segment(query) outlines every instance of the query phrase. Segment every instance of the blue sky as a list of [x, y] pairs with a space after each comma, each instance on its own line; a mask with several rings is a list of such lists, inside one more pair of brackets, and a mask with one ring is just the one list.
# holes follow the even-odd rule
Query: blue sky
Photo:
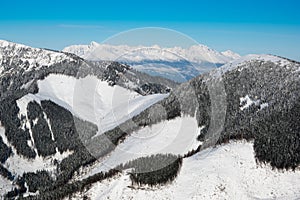
[[[109, 37], [120, 32], [135, 28], [148, 27], [160, 27], [172, 29], [184, 33], [199, 42], [220, 51], [230, 49], [243, 55], [251, 53], [268, 53], [280, 55], [300, 61], [300, 11], [300, 2], [295, 0], [277, 1], [266, 0], [262, 1], [256, 0], [233, 1], [227, 0], [193, 1], [189, 0], [181, 1], [159, 1], [155, 0], [149, 1], [79, 1], [38, 1], [34, 0], [28, 1], [16, 1], [1, 1], [0, 24], [0, 38], [33, 46], [57, 49], [73, 44], [86, 44], [92, 41], [102, 42]], [[164, 45], [164, 41], [157, 41], [159, 45]], [[135, 41], [125, 41], [130, 44]]]

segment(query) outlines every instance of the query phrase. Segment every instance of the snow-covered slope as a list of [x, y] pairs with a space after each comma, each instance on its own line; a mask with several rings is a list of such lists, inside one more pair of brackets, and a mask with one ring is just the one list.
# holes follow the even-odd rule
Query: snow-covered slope
[[111, 153], [107, 157], [96, 162], [96, 164], [91, 168], [85, 169], [86, 173], [82, 178], [86, 178], [102, 171], [108, 171], [113, 168], [114, 168], [123, 163], [126, 163], [137, 158], [154, 155], [160, 153], [165, 154], [170, 153], [176, 155], [183, 155], [188, 152], [192, 150], [197, 148], [201, 143], [197, 141], [197, 137], [200, 132], [200, 128], [198, 128], [196, 119], [192, 117], [179, 117], [175, 119], [168, 121], [167, 120], [149, 127], [146, 127], [138, 131], [133, 133], [123, 142]]
[[123, 62], [131, 65], [138, 70], [154, 75], [157, 75], [165, 77], [178, 81], [183, 82], [200, 74], [212, 68], [217, 67], [232, 60], [241, 57], [238, 54], [228, 51], [221, 53], [214, 50], [204, 45], [195, 45], [185, 49], [180, 47], [164, 48], [157, 45], [151, 46], [133, 46], [121, 45], [117, 46], [106, 44], [100, 44], [93, 42], [89, 45], [74, 45], [64, 48], [63, 51], [73, 53], [88, 60], [110, 60]]
[[219, 69], [218, 70], [214, 70], [211, 72], [217, 72], [221, 71], [223, 74], [229, 71], [232, 71], [238, 68], [240, 69], [238, 70], [243, 70], [243, 68], [247, 68], [253, 62], [261, 62], [263, 63], [268, 62], [272, 63], [281, 67], [288, 67], [294, 64], [294, 63], [287, 59], [272, 55], [266, 54], [251, 54], [241, 57], [238, 58], [224, 65]]
[[26, 114], [26, 108], [29, 102], [32, 101], [50, 100], [55, 103], [71, 111], [73, 114], [81, 119], [91, 122], [98, 125], [99, 134], [114, 128], [121, 123], [133, 117], [152, 105], [168, 96], [168, 94], [156, 94], [145, 96], [140, 95], [136, 92], [121, 87], [116, 85], [111, 87], [106, 81], [103, 81], [94, 76], [89, 76], [78, 79], [77, 78], [64, 75], [52, 74], [42, 80], [37, 81], [39, 90], [37, 94], [29, 94], [24, 96], [20, 99], [17, 102], [20, 108], [20, 116]]
[[[2, 87], [0, 97], [10, 95], [11, 90], [12, 91], [16, 92], [16, 90], [28, 89], [33, 86], [38, 79], [42, 79], [50, 73], [55, 73], [78, 77], [83, 77], [89, 75], [97, 76], [99, 79], [107, 81], [112, 85], [117, 84], [132, 90], [141, 90], [138, 92], [143, 93], [141, 86], [151, 83], [160, 82], [156, 84], [161, 91], [164, 90], [173, 88], [176, 84], [175, 83], [165, 79], [157, 79], [145, 74], [139, 73], [133, 70], [127, 65], [109, 61], [95, 62], [88, 62], [73, 54], [50, 50], [35, 48], [11, 42], [0, 40], [0, 73], [1, 85]], [[158, 89], [153, 93], [159, 93]], [[149, 91], [152, 93], [151, 88]]]
[[34, 48], [20, 44], [9, 42], [4, 40], [0, 40], [0, 74], [2, 74], [9, 71], [14, 69], [10, 68], [15, 65], [20, 68], [24, 69], [26, 71], [30, 71], [39, 69], [44, 66], [51, 66], [51, 65], [68, 61], [71, 62], [76, 60], [70, 56], [65, 54], [66, 53], [57, 52], [49, 50]]
[[[98, 135], [106, 131], [114, 128], [118, 125], [138, 114], [153, 104], [167, 97], [169, 94], [156, 94], [144, 96], [119, 86], [109, 86], [106, 81], [102, 81], [93, 76], [89, 76], [84, 78], [78, 79], [65, 75], [51, 74], [43, 80], [38, 81], [39, 92], [35, 94], [28, 94], [17, 100], [17, 104], [19, 108], [18, 116], [22, 120], [23, 128], [28, 129], [31, 134], [28, 143], [32, 149], [36, 151], [35, 147], [36, 145], [32, 133], [33, 125], [29, 123], [27, 111], [29, 102], [38, 102], [41, 106], [41, 101], [46, 100], [50, 100], [58, 105], [62, 106], [81, 119], [94, 123], [98, 126]], [[13, 147], [13, 155], [7, 159], [4, 165], [13, 175], [21, 175], [25, 172], [35, 172], [39, 170], [45, 170], [52, 174], [57, 170], [53, 161], [61, 162], [65, 158], [72, 154], [72, 150], [61, 153], [56, 150], [57, 153], [47, 158], [40, 156], [30, 160], [17, 154], [17, 152]], [[8, 142], [4, 132], [4, 128], [0, 125], [0, 136], [5, 142], [7, 146], [13, 146]], [[48, 125], [51, 131], [51, 126], [48, 120]], [[25, 119], [21, 118], [25, 115]]]
[[[171, 89], [176, 83], [162, 78], [158, 79], [133, 70], [129, 66], [114, 62], [107, 61], [101, 62], [89, 62], [73, 54], [36, 48], [1, 40], [0, 45], [0, 127], [0, 155], [1, 161], [0, 175], [1, 183], [6, 183], [6, 179], [15, 179], [27, 177], [25, 182], [12, 183], [18, 189], [10, 195], [17, 196], [20, 189], [24, 192], [23, 187], [30, 188], [36, 183], [31, 181], [32, 176], [39, 178], [47, 177], [51, 180], [69, 178], [63, 174], [71, 172], [67, 170], [76, 170], [85, 162], [91, 162], [92, 158], [88, 153], [81, 142], [80, 134], [85, 137], [89, 134], [102, 134], [138, 114], [153, 104], [167, 97]], [[12, 189], [8, 182], [6, 187], [0, 187], [2, 193], [7, 192], [7, 188]], [[60, 169], [63, 164], [66, 168]]]
[[268, 165], [257, 165], [254, 158], [253, 143], [241, 142], [234, 142], [215, 148], [211, 148], [204, 151], [189, 158], [184, 159], [181, 171], [177, 178], [172, 184], [159, 187], [155, 189], [133, 189], [126, 186], [131, 186], [131, 182], [129, 178], [125, 173], [116, 178], [103, 181], [96, 184], [82, 194], [78, 194], [72, 199], [81, 199], [83, 195], [89, 196], [92, 200], [101, 199], [172, 199], [180, 200], [185, 199], [205, 200], [216, 199], [221, 200], [225, 199], [236, 200], [243, 199], [247, 200], [262, 199], [300, 199], [300, 172], [272, 170]]

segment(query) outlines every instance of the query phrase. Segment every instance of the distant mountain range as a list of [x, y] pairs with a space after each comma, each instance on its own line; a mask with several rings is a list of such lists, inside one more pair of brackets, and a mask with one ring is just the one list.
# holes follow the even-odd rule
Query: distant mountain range
[[179, 82], [184, 82], [200, 74], [208, 71], [213, 68], [219, 67], [232, 60], [239, 58], [240, 55], [229, 50], [224, 52], [219, 52], [204, 45], [195, 45], [188, 48], [175, 47], [171, 48], [164, 48], [157, 45], [151, 46], [136, 46], [118, 45], [118, 46], [106, 44], [101, 44], [94, 42], [88, 45], [74, 45], [64, 48], [63, 51], [75, 54], [87, 60], [91, 60], [95, 61], [104, 60], [116, 61], [130, 65], [135, 69], [156, 76], [160, 76]]

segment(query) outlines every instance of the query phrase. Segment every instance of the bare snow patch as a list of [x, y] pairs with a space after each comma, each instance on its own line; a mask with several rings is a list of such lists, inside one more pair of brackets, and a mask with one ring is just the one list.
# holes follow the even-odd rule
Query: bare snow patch
[[260, 106], [260, 110], [267, 108], [269, 105], [268, 103], [262, 103]]
[[5, 145], [9, 147], [10, 145], [7, 138], [5, 134], [5, 130], [1, 123], [1, 120], [0, 123], [0, 137], [1, 137], [3, 142], [4, 142]]
[[0, 199], [2, 199], [3, 198], [4, 200], [4, 196], [2, 196], [8, 192], [13, 190], [14, 186], [12, 183], [12, 182], [1, 176], [0, 177]]
[[259, 102], [259, 100], [254, 100], [250, 99], [249, 95], [244, 96], [246, 97], [241, 97], [240, 100], [240, 110], [244, 110], [251, 106], [251, 105], [256, 104], [254, 105], [259, 105], [260, 100]]
[[58, 150], [55, 154], [45, 158], [38, 156], [37, 155], [35, 159], [30, 159], [24, 158], [24, 157], [17, 154], [13, 151], [14, 155], [8, 158], [4, 165], [10, 171], [14, 174], [22, 175], [23, 173], [28, 172], [35, 172], [39, 170], [45, 170], [51, 173], [55, 171], [56, 170], [56, 166], [54, 161], [56, 160], [60, 162], [65, 158], [66, 158], [74, 152], [70, 151], [66, 151], [62, 153], [61, 154]]
[[246, 97], [241, 97], [240, 100], [240, 110], [242, 110], [242, 111], [248, 108], [252, 105], [255, 104], [253, 105], [259, 106], [259, 110], [258, 111], [262, 110], [268, 107], [269, 107], [269, 103], [261, 103], [261, 101], [259, 100], [252, 100], [249, 96], [249, 95], [244, 96]]
[[33, 84], [34, 80], [34, 79], [26, 83], [21, 86], [21, 89], [27, 89]]

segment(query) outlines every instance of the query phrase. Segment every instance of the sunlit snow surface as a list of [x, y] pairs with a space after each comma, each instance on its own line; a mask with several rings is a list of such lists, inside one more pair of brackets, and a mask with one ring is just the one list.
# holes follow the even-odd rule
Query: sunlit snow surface
[[87, 170], [87, 174], [84, 175], [83, 178], [93, 175], [102, 171], [106, 171], [128, 161], [141, 157], [152, 155], [159, 153], [171, 153], [177, 155], [183, 155], [192, 150], [197, 148], [201, 143], [197, 140], [200, 130], [197, 125], [197, 120], [193, 117], [179, 117], [172, 120], [166, 121], [150, 126], [144, 128], [131, 134], [130, 136], [125, 139], [125, 141], [118, 145], [116, 149], [110, 154], [105, 158], [98, 161], [92, 168]]
[[1, 176], [0, 177], [0, 199], [2, 199], [3, 195], [12, 190], [14, 187], [11, 181], [10, 181], [6, 179]]
[[[100, 134], [115, 127], [125, 121], [138, 114], [155, 103], [167, 97], [169, 94], [158, 94], [143, 96], [133, 91], [117, 86], [109, 86], [106, 81], [102, 81], [93, 76], [88, 76], [84, 78], [77, 79], [66, 75], [51, 74], [43, 80], [38, 81], [39, 92], [36, 94], [30, 94], [21, 98], [18, 102], [33, 100], [37, 101], [46, 100], [50, 100], [67, 109], [80, 118], [98, 125], [99, 133]], [[26, 110], [26, 108], [21, 108], [21, 110]]]
[[[235, 200], [246, 199], [300, 199], [300, 172], [283, 171], [272, 170], [269, 166], [261, 165], [257, 165], [254, 158], [253, 143], [239, 142], [232, 142], [216, 148], [208, 149], [189, 158], [184, 159], [181, 171], [176, 180], [172, 183], [166, 186], [160, 187], [157, 189], [144, 189], [137, 190], [126, 187], [131, 185], [129, 178], [125, 173], [118, 177], [94, 184], [85, 194], [93, 200], [104, 199], [147, 199], [151, 200], [156, 199], [173, 199], [177, 200], [190, 199], [200, 200], [221, 199]], [[80, 199], [80, 195], [76, 195], [73, 199]]]

